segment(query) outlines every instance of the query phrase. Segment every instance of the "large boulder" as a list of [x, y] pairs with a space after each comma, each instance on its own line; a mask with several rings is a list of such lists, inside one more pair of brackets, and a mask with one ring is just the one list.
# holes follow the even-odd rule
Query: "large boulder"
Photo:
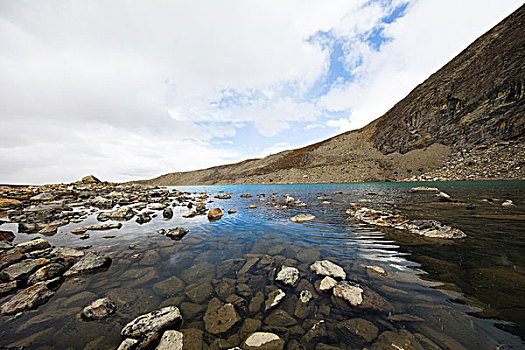
[[182, 317], [178, 308], [174, 306], [169, 306], [140, 316], [129, 323], [122, 329], [121, 334], [124, 337], [137, 338], [141, 338], [152, 332], [159, 332], [167, 328], [178, 326], [182, 321]]

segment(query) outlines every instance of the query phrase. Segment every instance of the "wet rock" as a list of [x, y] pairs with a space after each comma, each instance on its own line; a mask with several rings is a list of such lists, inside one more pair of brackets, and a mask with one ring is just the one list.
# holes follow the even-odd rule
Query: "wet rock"
[[363, 290], [357, 285], [352, 284], [346, 281], [342, 281], [337, 284], [333, 289], [333, 296], [337, 297], [347, 301], [351, 305], [355, 307], [359, 305], [364, 301], [362, 296]]
[[126, 338], [126, 339], [122, 341], [117, 349], [118, 350], [130, 350], [135, 349], [138, 343], [138, 340], [130, 338]]
[[466, 234], [460, 230], [441, 223], [435, 220], [414, 220], [409, 223], [405, 225], [406, 229], [412, 233], [420, 235], [431, 238], [454, 239], [465, 238]]
[[266, 312], [275, 307], [283, 300], [286, 295], [281, 289], [276, 289], [268, 294], [268, 297], [265, 303], [265, 307], [264, 311]]
[[366, 269], [369, 271], [375, 272], [375, 273], [386, 276], [387, 275], [386, 271], [382, 268], [378, 266], [366, 266]]
[[305, 249], [301, 249], [297, 254], [296, 256], [299, 261], [306, 263], [310, 263], [311, 261], [315, 261], [319, 259], [320, 255], [319, 251], [314, 251]]
[[256, 319], [248, 318], [244, 320], [244, 321], [239, 332], [239, 335], [241, 339], [246, 339], [248, 335], [249, 335], [257, 331], [261, 328], [262, 324], [261, 320]]
[[290, 218], [291, 221], [293, 222], [300, 223], [308, 221], [315, 219], [315, 216], [311, 214], [300, 214]]
[[309, 303], [312, 298], [312, 293], [306, 290], [302, 290], [300, 294], [299, 300], [296, 305], [295, 309], [294, 314], [297, 318], [304, 319], [309, 315], [312, 310], [312, 308], [310, 304]]
[[135, 216], [135, 213], [131, 208], [127, 207], [120, 207], [113, 211], [108, 214], [109, 218], [113, 220], [121, 221], [125, 221], [129, 220]]
[[310, 270], [316, 273], [317, 275], [328, 276], [332, 277], [336, 279], [340, 279], [344, 280], [346, 278], [346, 274], [343, 269], [343, 268], [335, 264], [328, 260], [315, 261], [310, 267]]
[[162, 233], [168, 237], [175, 240], [179, 240], [183, 238], [188, 232], [189, 234], [189, 230], [184, 228], [178, 227], [170, 229], [167, 230], [161, 229], [157, 232], [161, 233], [161, 231], [163, 231]]
[[83, 273], [93, 271], [107, 267], [111, 265], [112, 259], [100, 253], [94, 252], [88, 252], [77, 262], [67, 271], [64, 274], [65, 277], [72, 276]]
[[233, 305], [229, 303], [223, 305], [218, 299], [214, 298], [209, 304], [206, 312], [204, 316], [205, 328], [207, 332], [214, 334], [220, 334], [226, 332], [232, 328], [235, 324], [241, 320], [240, 316], [237, 313]]
[[140, 338], [151, 332], [159, 332], [170, 327], [174, 327], [182, 322], [182, 317], [178, 308], [174, 306], [169, 306], [159, 310], [139, 316], [129, 323], [122, 329], [121, 334], [123, 337]]
[[423, 346], [419, 342], [411, 333], [404, 329], [396, 331], [386, 331], [380, 334], [376, 341], [370, 348], [372, 350], [389, 350], [395, 348], [395, 349], [416, 350], [424, 350]]
[[230, 209], [229, 211], [228, 209], [228, 214], [232, 214], [237, 213], [237, 211], [232, 209]]
[[170, 296], [175, 295], [181, 292], [184, 288], [184, 282], [177, 277], [173, 276], [168, 278], [153, 285], [153, 290], [158, 294], [165, 296]]
[[213, 288], [210, 283], [206, 282], [207, 283], [199, 284], [193, 284], [187, 287], [185, 291], [185, 293], [193, 302], [197, 304], [201, 304], [207, 299], [208, 299], [213, 292]]
[[257, 332], [250, 335], [241, 345], [242, 349], [249, 350], [283, 350], [285, 342], [277, 335], [272, 333], [264, 332]]
[[81, 313], [81, 317], [86, 320], [99, 320], [104, 319], [115, 313], [117, 308], [114, 302], [110, 299], [106, 297], [107, 298], [101, 298], [94, 301], [89, 305], [84, 308]]
[[348, 341], [352, 343], [356, 343], [361, 344], [364, 342], [369, 343], [373, 341], [378, 335], [378, 327], [371, 322], [367, 320], [360, 318], [354, 318], [337, 323], [337, 329], [342, 337]]
[[248, 273], [253, 266], [256, 265], [259, 260], [259, 257], [249, 258], [248, 260], [245, 264], [238, 272], [238, 274], [243, 274]]
[[181, 216], [184, 218], [191, 218], [196, 216], [197, 214], [197, 212], [195, 211], [189, 211], [185, 213]]
[[293, 267], [283, 266], [277, 275], [275, 280], [287, 286], [293, 287], [298, 283], [299, 279], [299, 270]]
[[235, 293], [235, 289], [236, 289], [233, 285], [224, 281], [220, 282], [215, 288], [215, 293], [218, 295], [221, 300], [225, 301], [228, 297], [229, 296]]
[[264, 294], [260, 291], [255, 294], [255, 295], [251, 300], [249, 304], [249, 310], [250, 314], [254, 314], [260, 311], [261, 310], [261, 306], [264, 301]]
[[99, 224], [80, 227], [76, 228], [71, 231], [71, 233], [76, 234], [82, 234], [88, 231], [102, 231], [114, 229], [119, 229], [122, 227], [122, 223], [112, 223], [108, 224]]
[[508, 199], [504, 201], [501, 205], [504, 207], [509, 207], [514, 206], [514, 204], [512, 200]]
[[220, 199], [231, 199], [231, 195], [227, 194], [222, 194], [224, 195], [216, 195], [215, 198]]
[[201, 305], [188, 302], [184, 302], [180, 304], [180, 308], [182, 315], [185, 319], [194, 319], [197, 314], [201, 313], [204, 309], [205, 308]]
[[264, 321], [265, 324], [270, 326], [285, 327], [291, 326], [297, 324], [297, 321], [285, 311], [283, 310], [275, 310], [266, 317]]
[[326, 325], [324, 320], [321, 320], [314, 324], [308, 331], [300, 340], [304, 343], [310, 343], [314, 341], [317, 342], [324, 340], [327, 336]]
[[0, 296], [2, 296], [8, 294], [17, 289], [18, 289], [18, 281], [10, 281], [12, 282], [0, 283]]
[[335, 287], [337, 285], [337, 281], [334, 279], [328, 276], [325, 276], [321, 281], [319, 285], [319, 290], [322, 292], [330, 292], [334, 286]]
[[156, 349], [157, 350], [183, 350], [183, 342], [184, 336], [181, 332], [173, 330], [168, 330], [164, 332], [164, 333]]
[[244, 283], [241, 283], [236, 286], [237, 293], [244, 297], [248, 298], [249, 297], [254, 294], [250, 286]]
[[250, 198], [253, 196], [250, 194], [243, 194], [239, 196], [242, 198]]
[[42, 250], [51, 247], [51, 246], [47, 240], [40, 238], [38, 238], [33, 240], [17, 244], [14, 249], [13, 252], [18, 253], [25, 253], [38, 250]]
[[10, 315], [15, 314], [19, 312], [34, 308], [44, 303], [54, 295], [54, 291], [48, 288], [44, 282], [40, 282], [21, 291], [6, 302], [0, 307], [0, 315]]
[[312, 298], [313, 296], [311, 292], [307, 290], [302, 290], [300, 293], [299, 301], [304, 304], [308, 304]]
[[167, 220], [171, 219], [173, 216], [173, 210], [170, 208], [165, 208], [163, 211], [163, 218]]
[[0, 257], [0, 270], [13, 264], [25, 258], [25, 255], [21, 253], [11, 253], [7, 254], [1, 254]]
[[24, 279], [28, 277], [31, 273], [40, 267], [49, 263], [50, 259], [41, 258], [37, 259], [30, 259], [21, 261], [17, 263], [11, 265], [7, 267], [0, 272], [0, 279], [4, 281], [8, 281]]
[[39, 282], [55, 278], [60, 276], [67, 270], [67, 266], [65, 264], [57, 263], [51, 263], [42, 267], [33, 273], [28, 279], [27, 283], [30, 285], [35, 284]]
[[210, 222], [211, 221], [215, 221], [220, 219], [223, 215], [223, 213], [221, 209], [220, 208], [216, 208], [209, 211], [207, 216]]
[[5, 241], [12, 242], [13, 241], [15, 237], [14, 233], [10, 231], [0, 230], [0, 239], [1, 241]]
[[153, 265], [159, 261], [161, 257], [160, 256], [155, 250], [149, 250], [145, 252], [142, 259], [140, 260], [139, 264], [142, 265], [146, 265], [148, 266]]
[[451, 196], [444, 192], [440, 191], [436, 196], [440, 201], [446, 202], [450, 202], [452, 201]]
[[139, 224], [144, 224], [149, 222], [153, 219], [146, 213], [141, 213], [136, 215], [136, 219], [135, 221]]

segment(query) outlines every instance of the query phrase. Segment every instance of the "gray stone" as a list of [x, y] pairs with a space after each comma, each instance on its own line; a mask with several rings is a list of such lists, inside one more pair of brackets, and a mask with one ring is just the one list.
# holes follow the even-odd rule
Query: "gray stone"
[[135, 213], [131, 208], [127, 207], [120, 207], [113, 211], [108, 214], [109, 218], [113, 220], [130, 220], [135, 214]]
[[189, 231], [190, 230], [183, 228], [177, 227], [175, 228], [166, 230], [164, 233], [167, 237], [177, 240], [183, 238]]
[[156, 349], [157, 350], [183, 350], [183, 343], [184, 336], [181, 332], [174, 330], [168, 330], [164, 332], [164, 333]]
[[18, 280], [27, 278], [31, 273], [40, 267], [49, 263], [50, 259], [41, 258], [37, 259], [32, 259], [24, 260], [9, 266], [3, 270], [0, 274], [0, 279], [7, 281]]
[[300, 214], [290, 218], [291, 221], [293, 222], [300, 223], [308, 221], [315, 219], [315, 216], [311, 214]]
[[277, 275], [276, 280], [276, 281], [281, 283], [287, 286], [293, 287], [298, 283], [299, 279], [299, 270], [293, 267], [283, 266], [282, 268]]
[[174, 306], [170, 306], [139, 316], [125, 326], [121, 331], [121, 335], [125, 337], [140, 338], [151, 332], [159, 332], [167, 328], [175, 326], [182, 322], [182, 317], [178, 308]]
[[334, 286], [335, 287], [337, 285], [337, 281], [334, 279], [328, 276], [326, 276], [321, 281], [319, 286], [319, 290], [323, 292], [330, 292]]
[[14, 249], [13, 252], [18, 253], [25, 253], [38, 250], [42, 250], [51, 247], [51, 245], [46, 240], [41, 238], [38, 238], [33, 240], [17, 244]]
[[363, 299], [362, 295], [363, 291], [358, 285], [354, 285], [346, 281], [342, 281], [337, 284], [333, 289], [333, 295], [347, 301], [351, 305], [355, 307], [362, 303]]
[[27, 281], [29, 285], [38, 283], [39, 282], [55, 278], [61, 276], [67, 269], [66, 265], [59, 263], [51, 263], [42, 267], [36, 271], [30, 276]]
[[86, 272], [92, 271], [103, 268], [108, 267], [111, 263], [112, 259], [100, 253], [94, 252], [89, 252], [83, 257], [68, 270], [64, 274], [65, 277], [72, 276]]
[[243, 343], [241, 347], [242, 349], [251, 350], [283, 350], [285, 342], [277, 335], [272, 333], [266, 332], [257, 332], [250, 335]]
[[23, 311], [34, 308], [46, 302], [50, 298], [54, 295], [54, 291], [48, 288], [44, 282], [40, 282], [23, 290], [14, 296], [0, 307], [0, 315], [11, 315]]
[[327, 260], [315, 261], [310, 267], [310, 270], [314, 272], [318, 275], [328, 276], [332, 277], [336, 279], [340, 279], [344, 280], [346, 278], [346, 274], [343, 269], [343, 268]]
[[138, 340], [130, 338], [125, 338], [127, 339], [123, 340], [117, 349], [118, 350], [131, 350], [135, 348], [138, 343]]
[[18, 288], [18, 282], [16, 281], [10, 281], [12, 282], [0, 283], [0, 296], [2, 296], [10, 293]]
[[86, 320], [98, 320], [106, 318], [115, 313], [117, 308], [114, 302], [110, 299], [106, 297], [106, 298], [97, 299], [83, 309], [81, 313], [81, 317]]

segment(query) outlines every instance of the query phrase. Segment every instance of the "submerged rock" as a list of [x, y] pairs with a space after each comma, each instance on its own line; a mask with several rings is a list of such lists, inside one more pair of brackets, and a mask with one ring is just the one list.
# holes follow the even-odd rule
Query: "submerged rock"
[[290, 218], [291, 221], [293, 222], [300, 223], [308, 221], [315, 219], [315, 216], [311, 214], [300, 214]]
[[107, 267], [111, 264], [112, 260], [108, 257], [100, 253], [94, 252], [88, 252], [63, 275], [66, 277], [71, 276], [86, 272], [92, 271], [103, 268]]
[[351, 305], [354, 307], [359, 305], [364, 301], [362, 296], [363, 290], [358, 285], [354, 285], [346, 281], [342, 281], [337, 284], [333, 289], [333, 295], [347, 301]]
[[86, 320], [98, 320], [106, 318], [115, 313], [117, 307], [113, 301], [106, 297], [107, 298], [102, 298], [94, 301], [89, 305], [84, 308], [81, 313], [81, 317]]
[[404, 329], [396, 331], [386, 331], [380, 334], [376, 341], [370, 348], [372, 350], [382, 350], [393, 349], [422, 350], [424, 349], [417, 339], [411, 333]]
[[319, 285], [319, 290], [322, 292], [330, 292], [334, 286], [335, 287], [337, 285], [337, 281], [334, 279], [328, 276], [325, 276], [321, 281]]
[[169, 306], [156, 311], [155, 311], [139, 316], [129, 323], [122, 329], [121, 334], [123, 337], [140, 338], [151, 332], [158, 332], [170, 327], [176, 326], [182, 322], [182, 317], [178, 308], [174, 306]]
[[241, 321], [240, 317], [237, 313], [233, 305], [229, 303], [223, 305], [219, 300], [215, 298], [209, 303], [208, 308], [204, 316], [205, 329], [210, 333], [215, 334], [220, 334], [226, 332], [232, 328], [237, 322]]
[[11, 315], [23, 311], [34, 308], [46, 302], [50, 298], [54, 295], [54, 291], [48, 288], [47, 284], [40, 282], [21, 291], [6, 302], [0, 307], [0, 314], [5, 315]]
[[168, 330], [164, 332], [164, 333], [156, 349], [157, 350], [183, 350], [183, 343], [184, 336], [181, 332], [174, 330]]
[[335, 264], [328, 260], [315, 261], [310, 267], [310, 270], [314, 272], [318, 275], [328, 276], [332, 277], [336, 279], [340, 279], [344, 280], [346, 278], [346, 274], [343, 269], [343, 268]]
[[283, 350], [285, 342], [277, 335], [272, 333], [264, 332], [257, 332], [252, 334], [244, 341], [242, 345], [242, 349], [251, 350]]
[[299, 271], [298, 269], [293, 267], [283, 266], [282, 268], [277, 275], [275, 279], [276, 281], [281, 283], [287, 286], [293, 287], [298, 284], [299, 278]]
[[377, 337], [378, 333], [378, 327], [371, 322], [367, 320], [359, 318], [354, 318], [337, 323], [337, 329], [344, 339], [348, 340], [354, 343], [361, 343], [365, 342], [369, 343]]
[[278, 289], [273, 291], [268, 294], [268, 297], [265, 303], [265, 312], [273, 308], [279, 304], [283, 299], [286, 295], [281, 289]]
[[88, 231], [101, 231], [115, 229], [119, 229], [122, 227], [122, 223], [112, 223], [108, 224], [99, 224], [80, 227], [76, 228], [71, 231], [71, 233], [76, 234], [82, 234]]

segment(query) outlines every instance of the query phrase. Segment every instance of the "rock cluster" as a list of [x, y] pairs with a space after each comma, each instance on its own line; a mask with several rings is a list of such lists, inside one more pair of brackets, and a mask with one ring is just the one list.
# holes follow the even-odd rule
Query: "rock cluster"
[[357, 205], [354, 205], [345, 212], [349, 215], [359, 220], [368, 224], [384, 227], [389, 227], [401, 230], [405, 230], [418, 235], [431, 238], [454, 239], [465, 238], [466, 234], [460, 230], [441, 223], [435, 220], [411, 220], [405, 216], [372, 209]]

